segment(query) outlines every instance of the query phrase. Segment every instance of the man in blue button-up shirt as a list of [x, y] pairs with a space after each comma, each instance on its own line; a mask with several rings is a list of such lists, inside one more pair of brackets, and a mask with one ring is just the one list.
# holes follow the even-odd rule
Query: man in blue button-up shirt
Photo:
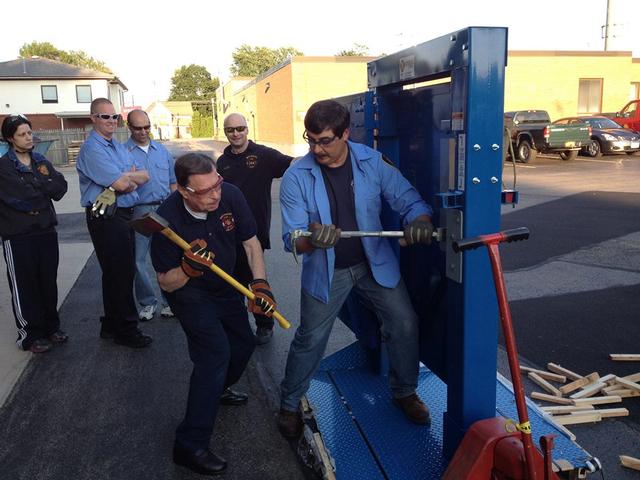
[[398, 260], [388, 239], [377, 237], [340, 239], [340, 230], [383, 231], [380, 217], [383, 198], [402, 219], [405, 233], [400, 245], [431, 242], [433, 230], [430, 219], [433, 211], [395, 167], [385, 162], [380, 153], [366, 146], [349, 141], [349, 112], [336, 101], [327, 100], [314, 103], [305, 116], [305, 138], [309, 145], [309, 153], [291, 165], [283, 177], [280, 194], [284, 248], [291, 251], [291, 233], [295, 230], [312, 230], [312, 237], [297, 238], [296, 249], [303, 255], [300, 325], [297, 330], [289, 352], [284, 378], [281, 385], [281, 407], [278, 417], [278, 425], [284, 436], [294, 437], [300, 434], [302, 427], [298, 406], [323, 356], [334, 321], [351, 291], [366, 299], [374, 308], [389, 355], [389, 382], [394, 402], [413, 423], [424, 424], [429, 422], [429, 410], [415, 393], [419, 369], [418, 346], [418, 320], [401, 277]]
[[[101, 319], [100, 338], [113, 339], [118, 344], [134, 348], [147, 347], [153, 340], [138, 329], [138, 315], [133, 295], [133, 285], [135, 273], [134, 234], [128, 223], [133, 217], [133, 206], [139, 202], [138, 187], [149, 180], [148, 174], [141, 164], [136, 164], [126, 147], [113, 139], [119, 118], [112, 103], [107, 98], [96, 98], [91, 104], [91, 119], [95, 127], [81, 148], [77, 163], [82, 205], [86, 210], [87, 225], [102, 272], [102, 286], [104, 315]], [[109, 198], [109, 190], [115, 192], [117, 207], [113, 212], [92, 208], [99, 196]]]
[[[131, 134], [125, 146], [133, 157], [135, 162], [142, 165], [149, 175], [149, 181], [139, 187], [137, 191], [139, 198], [138, 202], [134, 208], [134, 217], [138, 218], [148, 213], [156, 211], [158, 207], [176, 188], [176, 181], [173, 158], [167, 149], [162, 145], [150, 139], [149, 133], [151, 126], [147, 113], [141, 110], [132, 110], [127, 117], [127, 124]], [[150, 237], [135, 233], [135, 254], [136, 260], [135, 297], [141, 308], [139, 315], [140, 321], [147, 321], [153, 319], [158, 303], [151, 280], [147, 271], [147, 260], [150, 244]], [[167, 317], [174, 316], [166, 301], [163, 297], [161, 315]]]

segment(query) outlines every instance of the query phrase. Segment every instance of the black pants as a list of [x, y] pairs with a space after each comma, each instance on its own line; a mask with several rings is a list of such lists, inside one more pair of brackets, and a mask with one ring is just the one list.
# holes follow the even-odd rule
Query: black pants
[[86, 212], [86, 219], [89, 232], [102, 272], [102, 289], [104, 316], [101, 320], [103, 332], [113, 334], [117, 337], [124, 338], [137, 334], [138, 316], [133, 294], [133, 285], [135, 276], [134, 233], [128, 224], [133, 212], [131, 208], [118, 208], [115, 215], [110, 218], [92, 218], [89, 207]]
[[182, 447], [191, 451], [208, 448], [213, 430], [217, 414], [219, 398], [224, 389], [236, 383], [243, 373], [255, 347], [254, 337], [249, 325], [247, 312], [240, 296], [233, 291], [228, 298], [220, 299], [204, 293], [182, 291], [180, 300], [176, 300], [176, 296], [169, 294], [168, 299], [172, 310], [179, 320], [186, 335], [190, 358], [193, 363], [193, 370], [191, 376], [185, 417], [176, 430], [176, 443]]
[[[234, 276], [238, 282], [245, 286], [248, 286], [249, 282], [253, 280], [253, 275], [251, 271], [246, 253], [242, 244], [238, 244], [236, 251], [236, 262], [234, 268]], [[264, 315], [253, 313], [254, 319], [255, 317], [256, 326], [272, 329], [274, 325], [274, 321], [273, 318]]]
[[4, 256], [7, 267], [7, 275], [12, 297], [12, 305], [18, 332], [17, 346], [27, 351], [36, 339], [46, 338], [59, 329], [60, 322], [57, 310], [58, 293], [57, 288], [57, 273], [59, 258], [57, 232], [52, 229], [47, 231], [3, 239]]

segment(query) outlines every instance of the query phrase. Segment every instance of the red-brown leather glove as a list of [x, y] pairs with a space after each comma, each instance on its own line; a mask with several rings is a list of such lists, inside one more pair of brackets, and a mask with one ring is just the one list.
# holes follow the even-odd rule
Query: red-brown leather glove
[[275, 311], [277, 305], [269, 284], [265, 279], [254, 279], [249, 284], [250, 289], [255, 296], [254, 300], [249, 299], [248, 304], [248, 310], [253, 313], [264, 315], [271, 317]]
[[196, 278], [202, 276], [204, 272], [210, 270], [215, 255], [211, 252], [207, 250], [207, 245], [205, 241], [201, 239], [196, 239], [190, 243], [190, 250], [185, 251], [182, 258], [181, 267], [186, 275], [192, 278]]

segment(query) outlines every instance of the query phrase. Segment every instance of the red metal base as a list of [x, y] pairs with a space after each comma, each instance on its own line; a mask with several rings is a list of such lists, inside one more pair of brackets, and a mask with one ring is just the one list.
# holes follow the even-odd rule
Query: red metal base
[[[503, 416], [477, 421], [469, 428], [449, 465], [443, 477], [444, 480], [534, 480], [528, 476], [523, 445], [520, 432], [510, 433], [506, 428], [508, 421]], [[535, 478], [541, 480], [558, 480], [557, 476], [551, 471], [550, 461], [546, 462], [538, 450], [534, 448], [533, 460]]]

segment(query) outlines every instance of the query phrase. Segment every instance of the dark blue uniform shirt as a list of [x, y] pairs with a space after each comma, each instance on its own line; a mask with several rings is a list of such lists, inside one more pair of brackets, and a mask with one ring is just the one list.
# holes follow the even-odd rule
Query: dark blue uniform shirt
[[[157, 214], [169, 222], [169, 227], [188, 243], [199, 238], [205, 240], [209, 250], [215, 254], [214, 263], [227, 273], [232, 274], [236, 258], [236, 243], [245, 241], [256, 235], [256, 223], [243, 195], [237, 187], [223, 182], [221, 200], [217, 210], [208, 213], [206, 220], [195, 219], [185, 208], [182, 197], [178, 191], [173, 192], [157, 210]], [[188, 300], [195, 301], [203, 295], [228, 298], [236, 290], [210, 270], [201, 277], [191, 279], [181, 288], [168, 294], [168, 298], [183, 302]], [[153, 234], [151, 245], [151, 257], [154, 269], [158, 272], [164, 273], [180, 266], [183, 252], [180, 248], [160, 233]]]

